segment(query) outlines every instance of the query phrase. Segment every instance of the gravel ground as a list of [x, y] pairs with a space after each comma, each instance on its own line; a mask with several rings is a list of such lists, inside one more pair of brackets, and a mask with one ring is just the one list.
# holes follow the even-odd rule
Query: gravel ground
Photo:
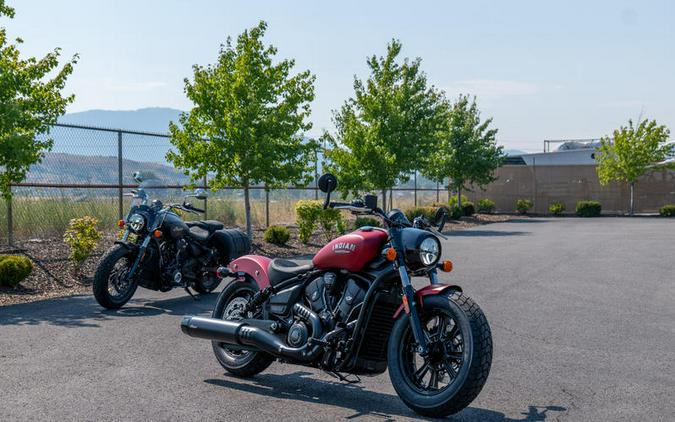
[[[17, 242], [14, 248], [0, 247], [0, 254], [20, 254], [28, 257], [34, 262], [34, 270], [28, 278], [15, 288], [0, 287], [0, 306], [34, 301], [57, 297], [90, 293], [92, 278], [100, 257], [114, 240], [114, 234], [108, 234], [100, 241], [96, 250], [77, 272], [68, 259], [69, 249], [60, 238], [30, 239]], [[311, 238], [309, 244], [305, 245], [299, 242], [296, 227], [290, 226], [291, 238], [287, 245], [279, 246], [268, 243], [263, 240], [263, 229], [258, 228], [254, 230], [254, 240], [253, 253], [274, 257], [297, 258], [315, 254], [326, 241], [325, 235], [318, 233]], [[451, 221], [446, 226], [446, 231], [460, 230], [479, 225], [508, 220], [513, 217], [506, 215], [476, 215], [457, 221]]]

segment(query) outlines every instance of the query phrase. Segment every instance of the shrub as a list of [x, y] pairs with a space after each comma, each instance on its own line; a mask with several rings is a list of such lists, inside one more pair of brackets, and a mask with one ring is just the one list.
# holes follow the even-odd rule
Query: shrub
[[562, 202], [554, 202], [549, 205], [549, 213], [555, 215], [561, 215], [566, 209], [566, 205]]
[[272, 225], [265, 230], [264, 235], [264, 239], [266, 242], [278, 245], [285, 245], [290, 238], [290, 232], [286, 227], [277, 225]]
[[477, 210], [479, 213], [490, 214], [494, 213], [496, 206], [495, 202], [489, 199], [482, 199], [478, 201], [477, 206]]
[[414, 218], [418, 216], [422, 216], [429, 221], [433, 220], [437, 211], [437, 208], [429, 206], [423, 206], [421, 207], [416, 207], [410, 208], [404, 211], [404, 213], [408, 219], [412, 222]]
[[358, 229], [359, 228], [368, 226], [375, 227], [381, 227], [381, 224], [379, 220], [371, 217], [365, 217], [361, 216], [363, 217], [357, 217], [354, 223], [354, 229]]
[[295, 206], [296, 219], [299, 229], [299, 239], [304, 244], [308, 243], [317, 226], [320, 226], [328, 240], [332, 239], [336, 233], [344, 233], [345, 229], [345, 223], [339, 210], [333, 209], [323, 209], [323, 202], [315, 200], [298, 200]]
[[[449, 198], [448, 203], [449, 207], [451, 208], [457, 205], [457, 195], [453, 195]], [[468, 198], [464, 195], [461, 195], [462, 204], [469, 202], [470, 202]]]
[[1, 255], [0, 258], [0, 286], [15, 287], [31, 273], [33, 266], [32, 261], [25, 256]]
[[579, 201], [576, 206], [576, 214], [581, 217], [596, 217], [600, 216], [601, 212], [601, 206], [600, 202], [596, 201]]
[[474, 214], [475, 212], [475, 207], [473, 203], [469, 201], [465, 202], [462, 202], [462, 212], [464, 216], [470, 216]]
[[531, 200], [527, 199], [518, 199], [516, 203], [516, 210], [521, 214], [525, 214], [533, 207], [533, 203]]
[[96, 247], [97, 243], [101, 236], [101, 232], [96, 229], [98, 222], [97, 218], [86, 216], [81, 218], [71, 219], [69, 226], [64, 234], [63, 239], [66, 244], [70, 247], [71, 251], [70, 258], [76, 268], [79, 268], [82, 264], [91, 254]]
[[659, 212], [661, 216], [668, 217], [674, 217], [675, 215], [675, 205], [673, 204], [668, 204], [660, 208]]

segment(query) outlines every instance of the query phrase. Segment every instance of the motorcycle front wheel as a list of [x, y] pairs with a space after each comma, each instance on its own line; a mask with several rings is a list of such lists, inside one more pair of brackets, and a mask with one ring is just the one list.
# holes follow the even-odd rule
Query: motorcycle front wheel
[[445, 294], [424, 297], [422, 307], [418, 308], [423, 330], [427, 339], [428, 353], [424, 356], [420, 355], [411, 329], [408, 314], [402, 313], [398, 318], [393, 327], [388, 344], [388, 368], [391, 381], [398, 395], [407, 406], [419, 414], [428, 417], [444, 417], [458, 412], [466, 407], [476, 398], [487, 381], [492, 359], [492, 339], [489, 325], [480, 307], [467, 296], [456, 290]]
[[137, 282], [128, 279], [127, 275], [133, 263], [133, 256], [128, 249], [121, 245], [113, 245], [103, 256], [95, 273], [93, 284], [93, 294], [99, 304], [107, 309], [119, 309], [129, 301], [134, 294], [137, 288]]

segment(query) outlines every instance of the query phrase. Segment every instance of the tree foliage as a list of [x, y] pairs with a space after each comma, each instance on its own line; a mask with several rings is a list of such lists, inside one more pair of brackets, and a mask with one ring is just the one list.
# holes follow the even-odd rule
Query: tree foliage
[[657, 124], [655, 120], [649, 121], [645, 119], [634, 125], [633, 121], [629, 119], [628, 126], [622, 126], [613, 132], [613, 137], [604, 136], [601, 140], [595, 156], [597, 164], [596, 168], [600, 183], [605, 185], [612, 181], [627, 182], [630, 187], [630, 214], [634, 213], [634, 185], [638, 178], [643, 175], [653, 166], [669, 157], [675, 150], [675, 144], [668, 142], [670, 132], [666, 126]]
[[494, 172], [504, 161], [503, 147], [497, 145], [496, 138], [497, 129], [490, 128], [492, 121], [491, 117], [482, 122], [475, 98], [471, 102], [468, 96], [460, 95], [458, 99], [453, 105], [448, 117], [447, 128], [436, 147], [432, 151], [422, 171], [425, 176], [434, 181], [442, 183], [445, 178], [450, 178], [450, 184], [457, 192], [458, 204], [461, 208], [461, 191], [471, 185], [482, 187], [495, 180]]
[[[21, 59], [19, 47], [23, 40], [17, 38], [13, 44], [8, 40], [5, 27], [0, 27], [0, 192], [5, 199], [11, 199], [11, 184], [23, 181], [30, 166], [40, 161], [47, 150], [51, 149], [53, 141], [49, 138], [37, 139], [38, 135], [48, 133], [50, 125], [54, 124], [59, 116], [65, 113], [66, 106], [74, 100], [74, 95], [63, 97], [61, 93], [77, 59], [77, 55], [59, 69], [60, 49], [56, 49], [40, 59], [34, 58]], [[14, 17], [14, 9], [6, 5], [4, 0], [0, 0], [0, 16]]]
[[235, 186], [244, 188], [247, 231], [251, 237], [249, 188], [257, 183], [272, 187], [288, 183], [308, 184], [310, 165], [316, 143], [304, 141], [301, 132], [311, 128], [311, 123], [305, 120], [310, 116], [310, 103], [314, 97], [314, 77], [308, 70], [291, 76], [295, 60], [284, 60], [273, 64], [278, 49], [262, 44], [267, 24], [261, 21], [257, 26], [240, 34], [234, 46], [230, 37], [220, 49], [217, 63], [204, 67], [195, 64], [193, 80], [185, 79], [185, 93], [194, 104], [192, 110], [180, 116], [180, 125], [170, 124], [171, 141], [176, 150], [168, 153], [167, 158], [195, 180], [214, 174], [209, 183], [215, 190], [227, 186]]
[[395, 39], [387, 47], [387, 54], [383, 57], [372, 56], [366, 60], [371, 73], [366, 82], [354, 77], [354, 97], [347, 100], [339, 111], [335, 111], [333, 119], [336, 129], [335, 135], [325, 133], [324, 138], [329, 144], [329, 149], [326, 153], [329, 162], [326, 166], [337, 174], [340, 181], [339, 188], [345, 195], [350, 192], [355, 194], [375, 189], [384, 190], [395, 185], [397, 181], [404, 182], [408, 180], [411, 173], [420, 167], [424, 155], [435, 144], [444, 122], [447, 104], [442, 93], [433, 87], [428, 86], [426, 76], [420, 69], [421, 59], [397, 61], [403, 45]]

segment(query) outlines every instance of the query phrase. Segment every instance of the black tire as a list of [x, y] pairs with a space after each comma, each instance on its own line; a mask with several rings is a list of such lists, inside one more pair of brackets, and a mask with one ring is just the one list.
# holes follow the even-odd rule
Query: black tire
[[201, 294], [209, 294], [219, 286], [222, 280], [220, 278], [213, 276], [204, 277], [196, 282], [192, 286], [194, 290]]
[[118, 267], [122, 272], [125, 266], [128, 268], [133, 263], [130, 251], [125, 247], [121, 245], [113, 245], [103, 256], [95, 273], [93, 284], [93, 294], [99, 304], [107, 309], [118, 309], [124, 305], [131, 299], [137, 288], [137, 283], [133, 280], [129, 282], [128, 287], [122, 291], [119, 295], [113, 295], [110, 291], [110, 279], [111, 275], [115, 275]]
[[[444, 417], [458, 412], [467, 407], [478, 395], [487, 381], [492, 361], [492, 338], [488, 322], [479, 306], [469, 297], [456, 290], [445, 294], [424, 297], [420, 313], [425, 330], [443, 340], [433, 343], [437, 346], [435, 358], [419, 358], [425, 361], [419, 368], [414, 363], [416, 351], [405, 351], [411, 341], [414, 342], [408, 316], [404, 313], [400, 315], [394, 325], [388, 344], [388, 367], [391, 381], [398, 395], [404, 403], [418, 414], [429, 417]], [[442, 389], [439, 385], [439, 381], [447, 376], [448, 384]], [[427, 324], [438, 320], [438, 327], [428, 328]], [[446, 322], [441, 325], [441, 319], [453, 322], [449, 329]], [[424, 377], [429, 373], [428, 385]], [[457, 347], [454, 351], [446, 350]]]
[[[220, 365], [231, 374], [242, 377], [250, 377], [259, 373], [266, 369], [275, 359], [273, 356], [265, 352], [243, 351], [236, 351], [228, 349], [222, 342], [213, 341], [212, 345], [214, 353]], [[234, 280], [222, 290], [219, 296], [215, 307], [212, 313], [212, 318], [223, 319], [225, 311], [230, 304], [235, 300], [250, 299], [259, 289], [250, 281], [243, 282]]]

